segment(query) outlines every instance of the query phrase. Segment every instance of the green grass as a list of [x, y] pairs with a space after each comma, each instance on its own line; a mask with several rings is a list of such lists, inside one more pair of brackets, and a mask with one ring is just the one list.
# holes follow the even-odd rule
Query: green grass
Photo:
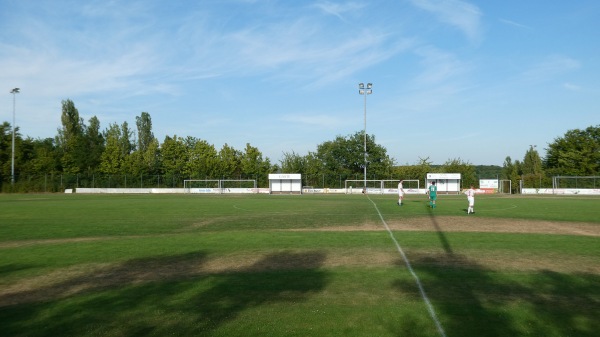
[[[517, 197], [478, 196], [475, 215], [465, 215], [466, 197], [440, 195], [437, 209], [428, 209], [425, 196], [408, 196], [404, 207], [397, 207], [394, 196], [370, 196], [377, 208], [365, 196], [329, 195], [278, 196], [260, 195], [235, 196], [177, 195], [81, 195], [46, 194], [40, 195], [0, 195], [0, 336], [417, 336], [439, 336], [416, 284], [381, 221], [378, 211], [391, 226], [408, 220], [423, 224], [423, 230], [393, 230], [393, 234], [407, 255], [448, 336], [596, 336], [600, 328], [600, 226], [600, 197]], [[532, 221], [545, 221], [550, 227], [548, 233], [484, 232], [443, 230], [462, 218], [481, 221], [481, 226], [494, 226], [494, 221], [514, 222], [515, 226], [525, 226]], [[583, 224], [590, 235], [575, 233], [552, 233], [551, 229], [564, 224]]]

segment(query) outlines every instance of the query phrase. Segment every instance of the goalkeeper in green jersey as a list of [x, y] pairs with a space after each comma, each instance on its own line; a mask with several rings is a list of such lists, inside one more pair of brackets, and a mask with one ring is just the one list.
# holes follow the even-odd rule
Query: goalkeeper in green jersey
[[429, 196], [430, 203], [429, 201], [429, 203], [432, 208], [435, 208], [436, 206], [437, 192], [437, 187], [435, 181], [433, 181], [429, 187], [427, 193]]

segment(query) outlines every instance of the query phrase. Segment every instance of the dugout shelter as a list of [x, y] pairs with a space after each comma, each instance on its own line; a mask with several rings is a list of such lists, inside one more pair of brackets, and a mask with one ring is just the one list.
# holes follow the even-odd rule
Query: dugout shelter
[[460, 194], [461, 190], [461, 173], [427, 173], [425, 183], [426, 181], [426, 189], [430, 186], [431, 182], [435, 181], [437, 188], [437, 194]]
[[269, 194], [302, 194], [302, 183], [301, 174], [269, 174]]

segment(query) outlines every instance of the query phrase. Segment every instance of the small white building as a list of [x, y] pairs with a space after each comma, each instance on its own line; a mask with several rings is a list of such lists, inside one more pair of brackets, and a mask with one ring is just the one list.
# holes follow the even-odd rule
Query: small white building
[[435, 181], [437, 188], [437, 193], [440, 194], [459, 194], [461, 191], [461, 173], [427, 173], [426, 178], [426, 189], [430, 186], [431, 182]]
[[302, 183], [301, 174], [269, 174], [269, 194], [302, 194]]

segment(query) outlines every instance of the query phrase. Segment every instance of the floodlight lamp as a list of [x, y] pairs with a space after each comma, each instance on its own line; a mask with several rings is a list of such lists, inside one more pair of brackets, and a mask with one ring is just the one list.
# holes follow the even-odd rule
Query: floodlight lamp
[[20, 92], [20, 88], [16, 88], [12, 89], [10, 93], [15, 94]]
[[364, 83], [359, 83], [359, 89], [364, 89]]
[[359, 93], [360, 95], [364, 95], [365, 91], [363, 89], [359, 89]]
[[371, 91], [370, 89], [366, 91], [367, 96], [368, 95], [372, 94], [372, 89]]
[[371, 89], [372, 87], [372, 83], [368, 83], [367, 85], [367, 89]]

